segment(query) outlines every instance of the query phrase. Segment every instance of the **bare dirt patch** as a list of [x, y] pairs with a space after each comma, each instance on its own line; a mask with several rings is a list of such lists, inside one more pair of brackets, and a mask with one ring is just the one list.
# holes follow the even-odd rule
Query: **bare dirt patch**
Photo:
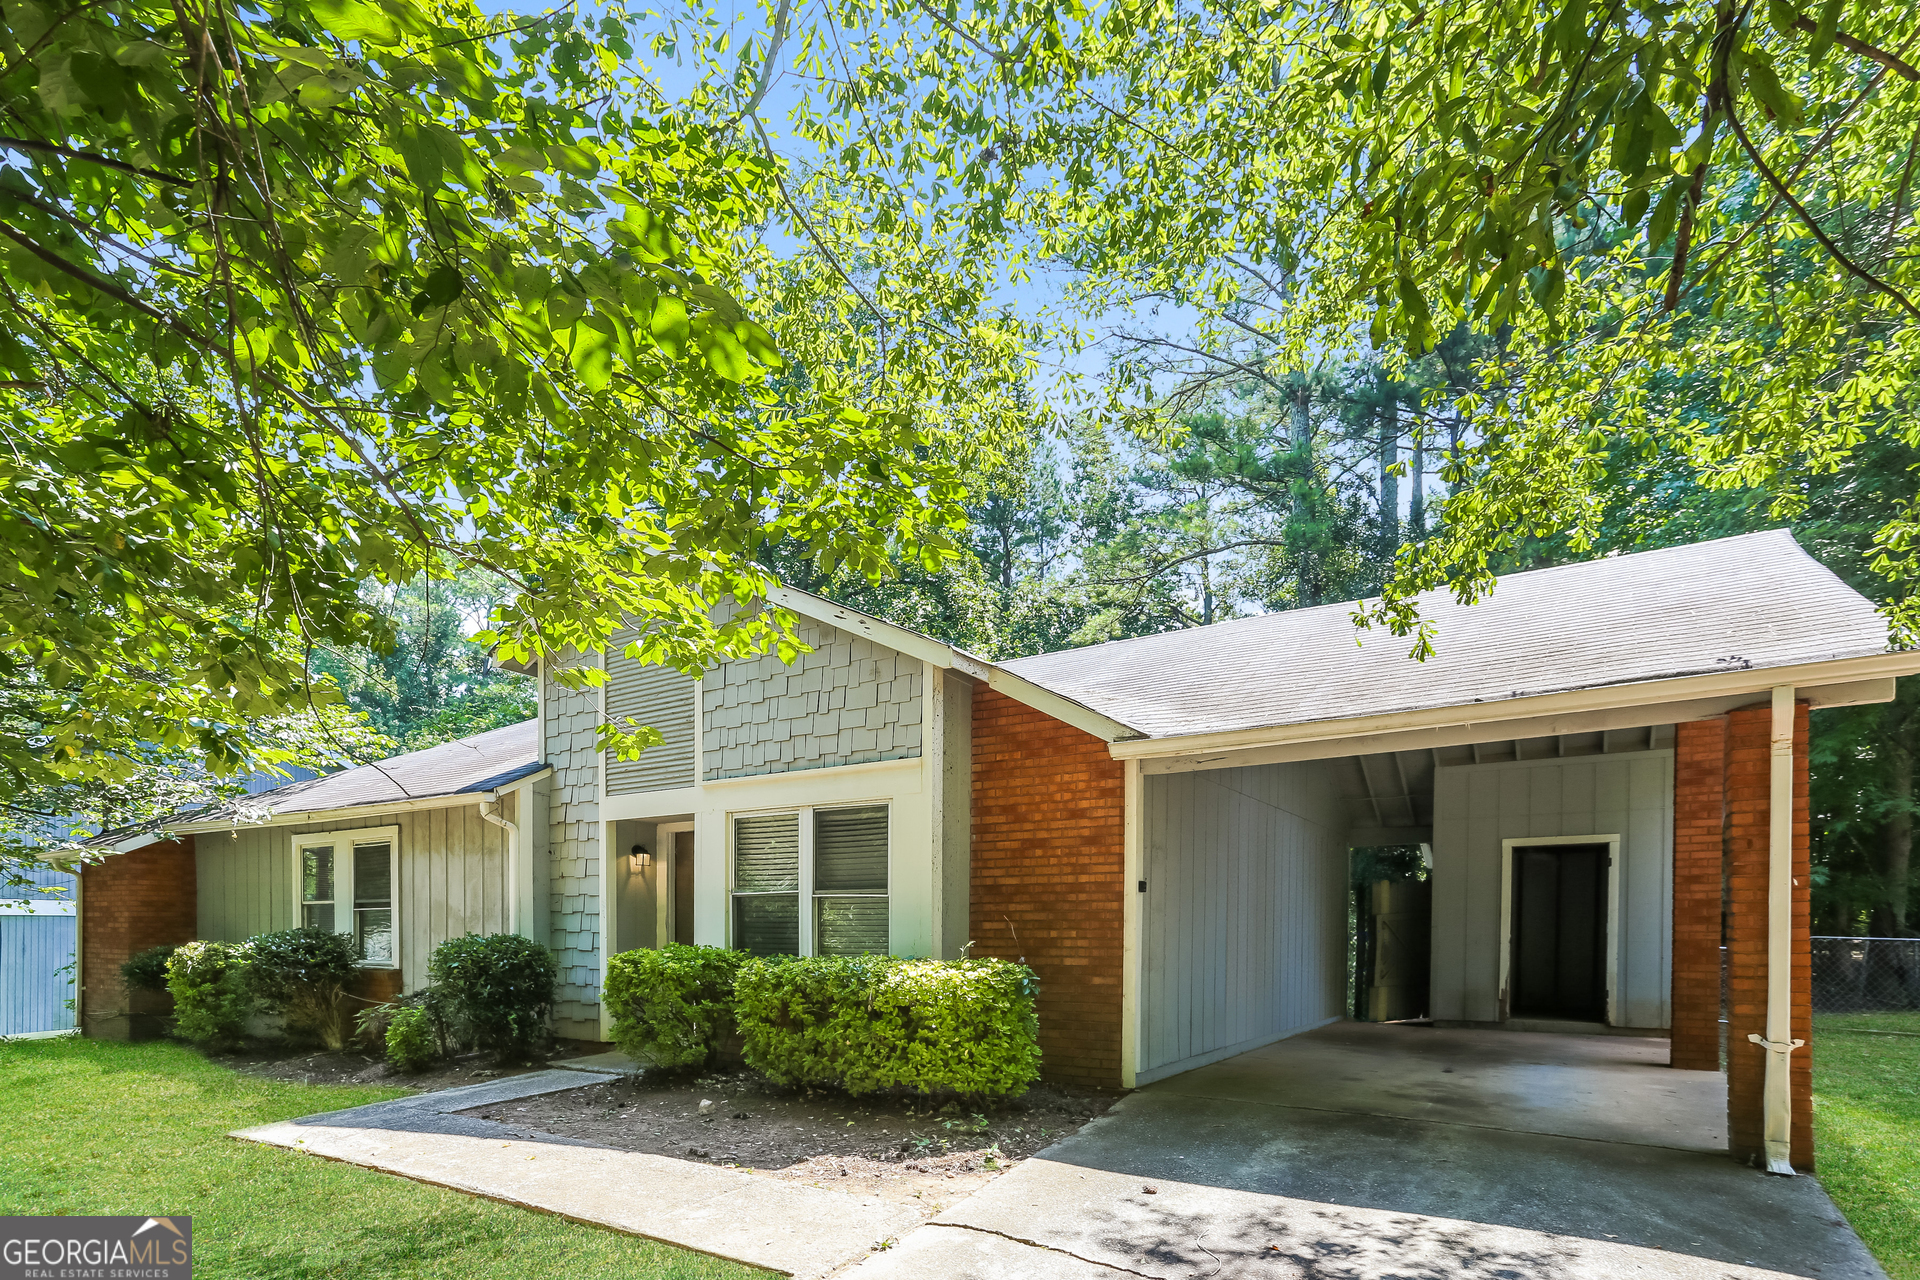
[[856, 1098], [782, 1090], [752, 1072], [740, 1071], [692, 1079], [633, 1076], [551, 1095], [468, 1110], [466, 1114], [620, 1149], [766, 1172], [769, 1176], [871, 1195], [937, 1212], [982, 1186], [1015, 1163], [1077, 1130], [1116, 1102], [1120, 1094], [1043, 1085], [991, 1109], [887, 1097]]

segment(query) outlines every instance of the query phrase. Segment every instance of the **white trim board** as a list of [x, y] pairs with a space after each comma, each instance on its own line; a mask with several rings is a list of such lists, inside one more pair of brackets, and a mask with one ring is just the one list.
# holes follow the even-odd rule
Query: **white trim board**
[[11, 916], [72, 917], [78, 914], [77, 901], [62, 899], [0, 899], [0, 917]]
[[[1618, 1026], [1619, 910], [1619, 881], [1622, 833], [1567, 836], [1514, 837], [1502, 840], [1499, 975], [1497, 993], [1498, 1007], [1503, 1022], [1515, 1017], [1510, 1011], [1513, 932], [1513, 850], [1522, 847], [1604, 844], [1608, 845], [1606, 948], [1606, 1021], [1608, 1026]], [[1534, 762], [1504, 762], [1508, 764]]]
[[1485, 702], [1255, 728], [1115, 742], [1109, 748], [1114, 759], [1148, 759], [1151, 772], [1218, 768], [1294, 760], [1642, 726], [1704, 718], [1761, 701], [1775, 684], [1790, 683], [1816, 707], [1890, 700], [1893, 677], [1920, 673], [1920, 652], [1900, 652], [1801, 664], [1578, 689]]

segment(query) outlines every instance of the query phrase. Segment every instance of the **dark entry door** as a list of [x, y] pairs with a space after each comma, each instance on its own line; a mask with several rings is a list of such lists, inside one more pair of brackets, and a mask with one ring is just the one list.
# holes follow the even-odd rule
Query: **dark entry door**
[[674, 834], [673, 877], [673, 942], [690, 945], [694, 942], [694, 915], [695, 893], [694, 868], [694, 832], [682, 831]]
[[1606, 1016], [1607, 893], [1609, 846], [1605, 844], [1516, 847], [1513, 851], [1511, 1016], [1603, 1021]]

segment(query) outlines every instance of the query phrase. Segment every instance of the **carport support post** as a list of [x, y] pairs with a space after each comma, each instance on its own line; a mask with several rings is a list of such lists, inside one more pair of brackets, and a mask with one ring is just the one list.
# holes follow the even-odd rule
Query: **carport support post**
[[1766, 1035], [1749, 1034], [1748, 1040], [1766, 1050], [1763, 1090], [1764, 1145], [1767, 1170], [1775, 1174], [1792, 1175], [1791, 1137], [1790, 1054], [1806, 1042], [1791, 1038], [1794, 757], [1796, 709], [1793, 686], [1777, 686], [1772, 690], [1769, 789], [1769, 868]]

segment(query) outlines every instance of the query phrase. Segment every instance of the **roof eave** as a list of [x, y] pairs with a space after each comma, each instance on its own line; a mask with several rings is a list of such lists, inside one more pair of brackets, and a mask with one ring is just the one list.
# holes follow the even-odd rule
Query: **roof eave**
[[1883, 692], [1849, 687], [1920, 673], [1920, 651], [1902, 651], [1658, 680], [1605, 685], [1533, 696], [1490, 700], [1374, 715], [1207, 733], [1161, 736], [1114, 742], [1109, 750], [1115, 759], [1148, 759], [1295, 746], [1321, 741], [1363, 738], [1433, 728], [1454, 728], [1650, 705], [1686, 703], [1764, 693], [1782, 684], [1809, 691], [1835, 689], [1826, 706], [1888, 700], [1892, 689]]
[[125, 842], [127, 847], [111, 846], [104, 851], [110, 854], [121, 853], [179, 836], [299, 825], [337, 819], [454, 807], [491, 800], [551, 775], [554, 766], [543, 765], [532, 772], [500, 783], [489, 789], [471, 787], [457, 791], [374, 803], [279, 812], [260, 822], [225, 820], [176, 823]]

